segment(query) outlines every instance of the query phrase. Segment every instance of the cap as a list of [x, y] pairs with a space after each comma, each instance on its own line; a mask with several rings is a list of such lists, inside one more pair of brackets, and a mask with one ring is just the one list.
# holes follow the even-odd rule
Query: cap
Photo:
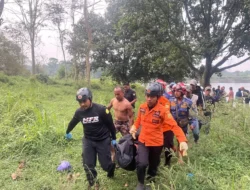
[[197, 86], [197, 81], [195, 79], [191, 79], [193, 80], [190, 80], [189, 84], [196, 86]]

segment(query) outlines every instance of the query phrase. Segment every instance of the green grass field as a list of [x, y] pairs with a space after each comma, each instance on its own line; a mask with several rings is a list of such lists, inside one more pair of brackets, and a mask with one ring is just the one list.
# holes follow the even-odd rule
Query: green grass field
[[[76, 83], [69, 81], [59, 81], [49, 84], [40, 83], [36, 78], [27, 79], [19, 77], [10, 77], [0, 74], [0, 185], [0, 190], [74, 190], [87, 189], [87, 184], [81, 162], [81, 154], [82, 150], [81, 139], [83, 134], [83, 130], [80, 124], [72, 131], [73, 136], [73, 140], [69, 141], [64, 139], [65, 132], [68, 124], [79, 104], [75, 100], [75, 93], [79, 88], [84, 86], [84, 83]], [[194, 144], [191, 133], [189, 136], [189, 146], [188, 157], [183, 165], [178, 164], [176, 158], [172, 159], [172, 168], [166, 168], [162, 165], [160, 166], [159, 173], [155, 184], [151, 184], [152, 189], [181, 190], [246, 190], [250, 188], [250, 108], [239, 105], [235, 108], [228, 104], [222, 104], [216, 108], [213, 119], [211, 123], [211, 130], [209, 135], [205, 135], [203, 127], [201, 132], [199, 144]], [[108, 179], [98, 164], [97, 168], [98, 172], [98, 179], [100, 182], [102, 190], [129, 190], [135, 189], [137, 182], [136, 173], [127, 171], [120, 169], [116, 170], [115, 179]], [[113, 96], [113, 88], [115, 84], [109, 81], [101, 83], [97, 80], [92, 82], [92, 89], [95, 102], [102, 104], [107, 105]], [[73, 177], [70, 177], [68, 173], [60, 173], [55, 170], [62, 160], [66, 160], [70, 162], [73, 167], [72, 173]], [[136, 89], [139, 100], [137, 106], [144, 100], [143, 92], [143, 88], [137, 85]], [[21, 160], [25, 160], [25, 167], [16, 171]], [[17, 179], [13, 180], [11, 174], [17, 174]], [[193, 178], [188, 176], [189, 172], [193, 174]]]

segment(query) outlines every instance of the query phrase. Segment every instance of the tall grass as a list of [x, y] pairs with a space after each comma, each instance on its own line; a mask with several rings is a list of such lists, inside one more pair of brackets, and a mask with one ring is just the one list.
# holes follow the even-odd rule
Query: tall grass
[[[81, 153], [82, 149], [81, 140], [83, 132], [80, 123], [73, 131], [73, 140], [69, 141], [64, 140], [64, 136], [68, 123], [72, 117], [78, 105], [75, 99], [75, 93], [78, 88], [85, 86], [84, 82], [77, 83], [70, 81], [58, 81], [47, 84], [41, 83], [36, 78], [27, 79], [19, 77], [8, 77], [4, 75], [0, 75], [0, 137], [0, 169], [0, 185], [1, 189], [11, 190], [14, 189], [22, 190], [30, 189], [55, 190], [86, 189], [87, 184], [81, 161]], [[155, 184], [150, 184], [152, 189], [181, 190], [201, 190], [234, 189], [247, 190], [250, 186], [249, 166], [250, 152], [250, 143], [249, 139], [250, 131], [250, 108], [239, 104], [234, 108], [228, 104], [217, 105], [211, 124], [211, 129], [209, 135], [205, 135], [204, 128], [201, 131], [201, 136], [199, 144], [193, 144], [192, 135], [189, 135], [189, 146], [188, 157], [183, 165], [178, 164], [176, 156], [172, 159], [172, 165], [169, 169], [160, 164], [159, 173]], [[98, 164], [97, 168], [98, 172], [98, 178], [102, 189], [111, 190], [135, 189], [137, 182], [136, 173], [118, 169], [113, 180], [107, 179], [106, 174]], [[91, 84], [95, 102], [107, 105], [113, 96], [113, 89], [115, 84], [109, 81], [101, 82], [97, 80]], [[68, 177], [68, 173], [60, 173], [55, 170], [62, 160], [68, 160], [73, 167], [72, 174], [80, 173], [80, 176], [70, 179]], [[27, 164], [18, 180], [12, 180], [11, 174], [17, 170], [19, 160], [25, 160]], [[144, 100], [143, 89], [137, 84], [136, 89], [139, 100], [137, 106]]]

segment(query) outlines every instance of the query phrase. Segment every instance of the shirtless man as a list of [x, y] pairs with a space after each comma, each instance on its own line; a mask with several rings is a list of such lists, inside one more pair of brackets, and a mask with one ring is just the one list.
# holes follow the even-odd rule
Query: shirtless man
[[122, 87], [118, 86], [116, 88], [115, 86], [114, 92], [115, 98], [112, 99], [107, 107], [109, 109], [111, 109], [113, 106], [114, 112], [114, 116], [115, 120], [114, 122], [117, 132], [120, 132], [122, 136], [129, 134], [130, 126], [132, 125], [133, 121], [133, 114], [132, 107], [130, 103], [124, 96], [124, 91]]
[[[110, 110], [113, 106], [114, 112], [114, 119], [115, 117], [114, 123], [116, 130], [116, 132], [120, 132], [122, 136], [129, 134], [130, 128], [130, 127], [133, 123], [133, 115], [132, 106], [130, 102], [124, 97], [124, 90], [122, 87], [118, 86], [116, 88], [115, 86], [114, 92], [115, 98], [112, 99], [107, 107]], [[111, 158], [114, 163], [115, 157], [115, 152], [114, 147], [111, 147]]]

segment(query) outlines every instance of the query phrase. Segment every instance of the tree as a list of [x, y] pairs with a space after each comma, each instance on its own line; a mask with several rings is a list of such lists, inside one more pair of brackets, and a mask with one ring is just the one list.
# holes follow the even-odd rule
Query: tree
[[159, 23], [165, 22], [163, 17], [156, 17], [155, 12], [156, 7], [153, 2], [126, 0], [114, 0], [109, 3], [107, 10], [105, 25], [102, 29], [98, 45], [95, 45], [93, 56], [94, 59], [93, 64], [95, 68], [100, 67], [106, 69], [113, 79], [119, 82], [130, 81], [139, 81], [146, 82], [152, 79], [161, 78], [168, 81], [181, 80], [190, 73], [190, 69], [185, 67], [185, 60], [181, 54], [180, 50], [174, 46], [167, 36], [168, 26]]
[[[161, 18], [164, 14], [165, 20], [169, 26], [168, 36], [175, 45], [182, 53], [185, 58], [187, 63], [190, 68], [201, 76], [201, 84], [205, 86], [209, 84], [211, 76], [224, 70], [240, 65], [250, 59], [248, 54], [250, 45], [250, 38], [249, 34], [250, 30], [250, 0], [228, 0], [226, 1], [220, 0], [149, 0], [147, 1], [154, 2], [160, 11], [156, 13]], [[228, 66], [225, 64], [230, 57], [235, 56], [243, 60]], [[198, 69], [196, 64], [204, 58], [204, 66]], [[178, 22], [176, 22], [176, 18], [179, 18]], [[179, 30], [182, 32], [180, 36]]]
[[[71, 51], [73, 67], [73, 76], [74, 80], [76, 80], [77, 82], [79, 75], [79, 69], [77, 59], [77, 52], [78, 51], [75, 50]], [[77, 0], [71, 0], [70, 13], [71, 22], [71, 26], [74, 27], [75, 25], [75, 14], [78, 7]], [[73, 34], [70, 35], [70, 40], [75, 41], [76, 41], [75, 39], [75, 35]]]
[[[78, 74], [82, 72], [77, 69], [82, 68], [84, 68], [84, 74], [88, 87], [90, 84], [91, 61], [93, 50], [92, 52], [93, 42], [93, 28], [92, 28], [94, 24], [96, 24], [91, 21], [93, 13], [94, 15], [95, 5], [96, 5], [101, 2], [101, 0], [92, 2], [92, 5], [89, 1], [85, 0], [84, 1], [83, 5], [80, 1], [80, 3], [75, 0], [71, 0], [71, 14], [70, 14], [74, 31], [70, 35], [69, 46], [68, 44], [67, 48], [69, 52], [73, 57], [72, 61], [74, 65], [75, 74], [75, 78], [76, 80], [79, 76], [80, 75]], [[80, 19], [76, 25], [75, 17], [76, 19], [75, 13], [81, 13], [77, 16], [81, 18]], [[84, 67], [82, 67], [83, 65], [80, 61], [84, 61]], [[81, 27], [79, 23], [81, 23], [83, 27]], [[80, 27], [83, 31], [79, 31]], [[81, 36], [81, 40], [79, 40], [79, 36]], [[92, 8], [91, 12], [89, 9]], [[84, 44], [79, 44], [82, 42]]]
[[92, 49], [92, 42], [93, 38], [92, 34], [92, 30], [91, 26], [89, 22], [89, 16], [88, 5], [88, 1], [86, 0], [84, 0], [84, 18], [86, 30], [87, 36], [88, 42], [87, 40], [87, 45], [85, 61], [86, 68], [86, 72], [85, 76], [86, 76], [87, 85], [90, 86], [90, 66], [91, 68], [90, 63], [90, 53]]
[[35, 49], [36, 44], [37, 46], [39, 32], [44, 25], [45, 18], [43, 14], [43, 12], [45, 0], [15, 0], [15, 2], [19, 8], [20, 10], [21, 17], [19, 17], [17, 13], [16, 15], [20, 20], [23, 27], [28, 34], [31, 51], [32, 69], [32, 75], [36, 74]]
[[[66, 63], [66, 58], [64, 45], [66, 38], [67, 31], [66, 28], [66, 22], [65, 24], [66, 18], [66, 12], [65, 7], [66, 1], [64, 0], [55, 0], [57, 1], [49, 2], [50, 3], [46, 4], [46, 8], [48, 16], [49, 19], [56, 28], [57, 32], [58, 30], [60, 44], [63, 55], [64, 62]], [[65, 75], [67, 75], [67, 73], [65, 69]], [[63, 29], [63, 25], [64, 23], [64, 27]], [[66, 69], [66, 65], [65, 68]]]
[[[4, 0], [0, 0], [0, 19], [3, 11], [4, 5]], [[0, 21], [0, 26], [1, 24], [1, 19]]]
[[[70, 54], [74, 56], [75, 69], [75, 71], [77, 78], [80, 72], [81, 74], [80, 68], [85, 70], [85, 80], [86, 78], [87, 71], [86, 66], [86, 58], [89, 53], [89, 59], [91, 59], [91, 53], [89, 47], [89, 34], [85, 31], [87, 30], [85, 18], [84, 17], [79, 20], [77, 24], [74, 25], [73, 33], [71, 34], [70, 35], [70, 41], [69, 39], [67, 48]], [[92, 34], [91, 46], [92, 52], [93, 50], [94, 52], [93, 47], [98, 40], [98, 36], [100, 35], [100, 28], [103, 24], [101, 23], [104, 23], [104, 19], [100, 16], [99, 16], [92, 12], [88, 13], [89, 26], [87, 27], [91, 27], [91, 36]], [[90, 76], [90, 72], [88, 76], [89, 78]]]
[[[21, 48], [21, 52], [24, 56], [27, 52], [27, 45], [29, 45], [28, 41], [28, 37], [26, 33], [25, 34], [23, 25], [17, 22], [16, 23], [5, 26], [5, 34], [7, 38], [9, 38], [16, 44]], [[20, 61], [21, 61], [24, 66], [25, 63], [25, 59], [27, 58], [23, 56]]]
[[17, 44], [16, 44], [11, 41], [9, 41], [1, 32], [0, 35], [0, 58], [1, 56], [0, 63], [0, 71], [1, 71], [8, 75], [15, 75], [27, 73], [27, 70], [25, 69], [25, 65], [23, 64], [21, 60], [22, 60], [26, 57], [22, 54], [21, 49]]
[[45, 67], [45, 71], [48, 76], [54, 76], [56, 75], [59, 68], [58, 59], [54, 58], [49, 58], [49, 61]]

